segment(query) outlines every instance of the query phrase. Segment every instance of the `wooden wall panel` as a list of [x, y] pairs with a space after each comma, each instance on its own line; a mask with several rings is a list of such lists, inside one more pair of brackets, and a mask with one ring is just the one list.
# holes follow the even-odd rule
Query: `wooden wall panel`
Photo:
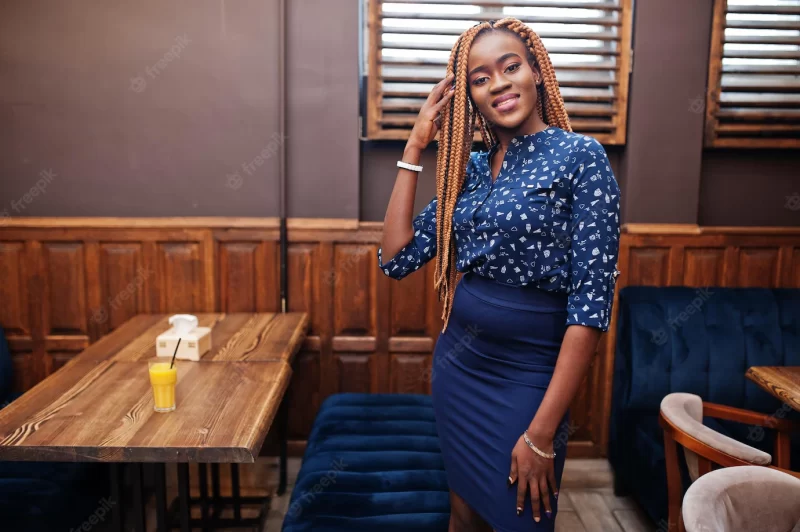
[[[217, 245], [216, 251], [217, 259], [216, 263], [218, 282], [216, 287], [221, 308], [228, 312], [275, 312], [280, 309], [279, 274], [279, 262], [278, 247], [274, 241], [263, 240], [259, 237], [248, 240], [248, 236], [240, 233], [227, 233]], [[242, 290], [243, 285], [252, 290]]]
[[665, 286], [669, 285], [669, 263], [670, 249], [667, 247], [644, 247], [631, 249], [629, 267], [633, 276], [639, 279], [642, 285], [657, 286]]
[[[168, 220], [19, 219], [0, 229], [0, 272], [5, 278], [0, 294], [6, 303], [0, 310], [0, 323], [6, 329], [15, 369], [15, 387], [21, 391], [29, 388], [98, 338], [116, 328], [130, 316], [139, 312], [274, 311], [281, 309], [278, 228], [273, 220], [208, 219]], [[433, 287], [433, 262], [400, 282], [385, 277], [375, 264], [381, 224], [326, 221], [290, 222], [287, 272], [288, 309], [310, 312], [310, 332], [295, 362], [294, 377], [287, 395], [290, 407], [289, 435], [300, 451], [322, 400], [338, 392], [397, 393], [428, 393], [437, 371], [431, 357], [442, 325], [440, 304]], [[626, 285], [749, 286], [800, 286], [800, 230], [773, 228], [700, 228], [693, 226], [625, 226], [620, 248], [618, 291]], [[614, 316], [610, 332], [602, 338], [597, 355], [571, 409], [573, 415], [568, 454], [572, 457], [604, 455], [606, 447], [616, 321]]]
[[375, 246], [339, 244], [334, 248], [334, 262], [331, 269], [323, 273], [323, 280], [332, 284], [334, 293], [334, 335], [363, 336], [376, 337], [375, 283], [376, 273], [380, 273], [375, 262], [376, 250]]
[[429, 333], [428, 328], [429, 314], [426, 301], [429, 290], [428, 286], [433, 280], [433, 264], [429, 263], [420, 271], [408, 276], [402, 283], [391, 282], [391, 317], [390, 334], [392, 338], [399, 337], [427, 336]]
[[743, 248], [739, 250], [738, 275], [736, 286], [773, 287], [778, 287], [778, 248]]
[[0, 277], [3, 281], [0, 285], [0, 321], [8, 334], [26, 338], [30, 341], [32, 328], [30, 322], [28, 292], [28, 280], [25, 274], [25, 242], [0, 242]]
[[124, 322], [147, 309], [147, 301], [142, 287], [153, 273], [153, 267], [145, 268], [141, 243], [105, 242], [99, 245], [98, 283], [100, 304], [92, 307], [90, 321], [96, 326], [101, 326], [104, 334], [121, 326]]
[[15, 350], [12, 343], [12, 360], [14, 371], [14, 387], [16, 391], [23, 391], [32, 387], [42, 379], [39, 376], [39, 371], [36, 356], [32, 351], [24, 350]]
[[297, 356], [293, 365], [294, 371], [287, 395], [290, 407], [290, 413], [288, 431], [289, 438], [295, 440], [305, 440], [310, 433], [313, 422], [322, 400], [320, 393], [321, 386], [320, 358], [318, 353], [303, 351]]
[[725, 248], [702, 248], [696, 247], [685, 249], [684, 255], [684, 280], [686, 286], [700, 287], [703, 286], [721, 286], [724, 276], [724, 270]]
[[48, 310], [45, 316], [47, 320], [45, 331], [47, 335], [80, 334], [87, 334], [86, 282], [84, 271], [83, 243], [78, 242], [46, 242], [43, 246], [43, 258], [45, 275], [44, 282], [46, 287], [45, 294], [45, 304]]
[[167, 312], [181, 313], [188, 312], [193, 309], [203, 308], [201, 295], [193, 287], [203, 285], [200, 269], [199, 247], [196, 243], [186, 242], [161, 243], [158, 250], [159, 256], [158, 264], [162, 289], [159, 293], [161, 297], [161, 307]]
[[[225, 242], [219, 244], [218, 253], [218, 267], [220, 299], [220, 303], [226, 312], [254, 312], [258, 308], [257, 297], [259, 284], [257, 280], [264, 277], [258, 274], [260, 269], [268, 267], [259, 251], [264, 247], [258, 242]], [[252, 287], [252, 290], [241, 290], [236, 288], [240, 286]]]
[[374, 385], [373, 372], [374, 368], [375, 356], [368, 354], [354, 354], [334, 353], [335, 367], [334, 377], [339, 392], [365, 393], [375, 393], [378, 391]]
[[429, 394], [432, 381], [435, 377], [435, 368], [432, 363], [431, 356], [419, 354], [394, 354], [391, 356], [390, 375], [390, 389], [391, 393], [414, 393]]
[[290, 245], [287, 252], [288, 289], [288, 311], [303, 311], [309, 314], [309, 326], [308, 337], [315, 337], [318, 343], [322, 327], [317, 306], [319, 286], [315, 281], [318, 277], [319, 263], [318, 245], [302, 243]]
[[786, 250], [785, 255], [790, 257], [789, 265], [786, 269], [787, 273], [782, 284], [784, 286], [796, 288], [800, 288], [800, 245], [796, 248], [792, 249], [790, 248]]

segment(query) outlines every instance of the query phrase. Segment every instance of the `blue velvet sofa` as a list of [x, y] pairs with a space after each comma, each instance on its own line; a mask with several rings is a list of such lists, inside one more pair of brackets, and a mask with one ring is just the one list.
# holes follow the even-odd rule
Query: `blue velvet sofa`
[[282, 528], [283, 532], [338, 532], [365, 531], [398, 532], [439, 532], [447, 530], [450, 510], [448, 489], [429, 396], [404, 394], [361, 394], [347, 393], [331, 396], [323, 402], [314, 423]]
[[[625, 287], [619, 293], [617, 331], [608, 453], [615, 477], [615, 491], [619, 494], [628, 494], [638, 501], [656, 524], [667, 518], [667, 486], [662, 429], [657, 422], [661, 399], [672, 392], [689, 392], [699, 395], [705, 401], [737, 407], [795, 420], [800, 416], [744, 377], [747, 367], [761, 365], [800, 365], [800, 289], [653, 287]], [[773, 431], [707, 417], [703, 422], [715, 430], [769, 453], [773, 452]], [[800, 470], [800, 433], [792, 439], [792, 469]], [[683, 462], [684, 490], [688, 488], [688, 476]]]
[[[7, 532], [50, 532], [61, 530], [79, 529], [83, 523], [103, 518], [105, 513], [103, 500], [109, 493], [108, 485], [109, 471], [103, 464], [92, 464], [49, 462], [0, 462], [0, 530]], [[0, 408], [6, 406], [19, 396], [12, 392], [13, 366], [4, 331], [0, 327]]]

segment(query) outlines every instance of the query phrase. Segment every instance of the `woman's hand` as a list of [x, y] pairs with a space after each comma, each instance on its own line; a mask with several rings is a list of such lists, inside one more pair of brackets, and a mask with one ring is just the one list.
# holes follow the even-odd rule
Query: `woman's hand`
[[[517, 481], [517, 500], [516, 511], [519, 516], [524, 509], [525, 497], [529, 493], [535, 522], [540, 522], [540, 501], [548, 518], [552, 517], [552, 511], [550, 499], [551, 487], [554, 497], [558, 495], [554, 471], [554, 459], [547, 459], [534, 452], [525, 442], [521, 435], [512, 452], [509, 485], [513, 485]], [[541, 441], [534, 435], [529, 432], [529, 437], [534, 445], [540, 450], [549, 454], [553, 454], [553, 439]]]
[[440, 127], [436, 120], [444, 106], [448, 103], [454, 93], [454, 89], [451, 85], [454, 75], [450, 74], [434, 87], [422, 107], [414, 125], [408, 140], [408, 145], [419, 149], [423, 151], [436, 136]]

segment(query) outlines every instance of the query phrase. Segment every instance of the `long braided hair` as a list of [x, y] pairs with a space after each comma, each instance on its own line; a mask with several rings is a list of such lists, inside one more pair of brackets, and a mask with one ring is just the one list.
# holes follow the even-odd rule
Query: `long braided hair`
[[461, 34], [452, 49], [446, 74], [455, 74], [455, 95], [441, 113], [442, 123], [438, 148], [436, 184], [437, 188], [437, 249], [434, 286], [443, 305], [444, 331], [448, 323], [458, 277], [452, 220], [457, 200], [462, 188], [470, 155], [475, 127], [477, 122], [485, 145], [490, 149], [498, 142], [490, 123], [483, 117], [469, 97], [468, 80], [468, 59], [472, 45], [476, 38], [485, 32], [502, 31], [513, 33], [523, 41], [528, 51], [528, 59], [537, 66], [544, 82], [537, 86], [537, 111], [541, 119], [550, 126], [556, 126], [566, 131], [572, 131], [550, 58], [538, 35], [526, 24], [515, 18], [505, 18], [499, 21], [481, 22]]

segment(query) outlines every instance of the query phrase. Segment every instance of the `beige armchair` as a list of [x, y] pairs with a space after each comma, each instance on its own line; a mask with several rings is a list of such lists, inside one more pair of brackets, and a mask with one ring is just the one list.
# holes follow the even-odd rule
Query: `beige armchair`
[[[775, 469], [800, 478], [800, 473], [789, 471], [789, 449], [791, 432], [798, 430], [798, 426], [790, 421], [759, 413], [712, 403], [703, 402], [701, 397], [687, 393], [671, 393], [662, 400], [659, 418], [659, 422], [664, 431], [665, 453], [668, 493], [669, 530], [683, 532], [685, 528], [681, 515], [682, 484], [678, 459], [678, 443], [683, 449], [692, 483], [712, 470], [712, 463], [724, 467], [751, 465]], [[721, 434], [702, 424], [703, 417], [711, 417], [777, 429], [774, 456]]]
[[687, 532], [800, 532], [800, 479], [775, 469], [756, 466], [735, 466], [716, 470], [704, 475], [691, 485], [685, 494], [682, 506], [682, 514]]

